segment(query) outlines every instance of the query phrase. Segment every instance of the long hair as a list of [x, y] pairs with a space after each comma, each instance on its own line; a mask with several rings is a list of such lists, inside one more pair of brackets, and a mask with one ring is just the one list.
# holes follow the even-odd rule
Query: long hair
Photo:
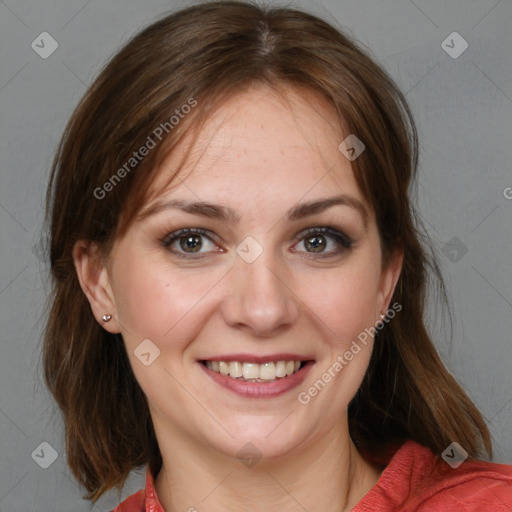
[[[404, 265], [392, 299], [403, 307], [401, 312], [379, 332], [365, 378], [349, 408], [349, 431], [358, 448], [367, 452], [376, 451], [402, 439], [413, 439], [439, 454], [451, 441], [458, 441], [473, 458], [492, 450], [490, 435], [481, 414], [441, 362], [424, 322], [429, 276], [437, 276], [442, 290], [442, 278], [408, 195], [418, 167], [417, 131], [405, 98], [389, 76], [348, 36], [317, 17], [289, 8], [265, 8], [249, 3], [230, 1], [198, 4], [167, 16], [141, 31], [112, 58], [77, 106], [67, 126], [54, 159], [47, 196], [47, 212], [51, 242], [50, 256], [53, 288], [44, 341], [43, 358], [45, 381], [64, 415], [68, 464], [76, 478], [87, 490], [87, 498], [95, 501], [109, 489], [122, 487], [131, 470], [147, 462], [155, 476], [162, 462], [146, 399], [133, 374], [121, 336], [108, 333], [96, 321], [78, 281], [72, 258], [73, 245], [80, 239], [94, 241], [107, 254], [116, 238], [125, 231], [142, 205], [157, 168], [187, 132], [198, 131], [211, 112], [234, 94], [257, 83], [272, 87], [291, 86], [319, 94], [330, 103], [345, 134], [355, 133], [367, 148], [351, 166], [362, 194], [375, 211], [385, 265], [393, 251], [403, 250]], [[133, 156], [146, 147], [144, 159]]]

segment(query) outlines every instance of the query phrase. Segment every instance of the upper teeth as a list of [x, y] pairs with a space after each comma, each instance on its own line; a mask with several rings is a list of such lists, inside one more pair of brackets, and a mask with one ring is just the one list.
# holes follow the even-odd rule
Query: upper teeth
[[285, 361], [269, 362], [261, 364], [245, 362], [243, 363], [236, 361], [229, 362], [219, 361], [206, 361], [206, 366], [216, 372], [236, 378], [269, 380], [273, 380], [277, 378], [285, 377], [294, 373], [300, 369], [301, 361]]

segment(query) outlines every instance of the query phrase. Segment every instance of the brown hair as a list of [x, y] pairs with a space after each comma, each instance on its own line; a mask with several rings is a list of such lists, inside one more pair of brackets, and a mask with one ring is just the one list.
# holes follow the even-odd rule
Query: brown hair
[[[350, 432], [357, 446], [368, 453], [403, 439], [412, 439], [439, 453], [452, 441], [458, 441], [472, 457], [492, 451], [490, 436], [481, 414], [442, 364], [424, 324], [424, 309], [429, 275], [437, 276], [443, 291], [441, 275], [408, 195], [418, 165], [417, 134], [406, 100], [388, 75], [346, 35], [315, 16], [287, 8], [264, 8], [248, 3], [230, 1], [199, 4], [165, 17], [137, 34], [106, 66], [77, 107], [68, 124], [54, 160], [47, 198], [47, 211], [51, 234], [52, 301], [46, 328], [43, 353], [45, 380], [64, 415], [68, 465], [94, 502], [111, 487], [121, 489], [131, 470], [147, 462], [155, 476], [162, 462], [145, 395], [134, 377], [121, 336], [108, 333], [97, 323], [79, 285], [72, 258], [73, 245], [81, 238], [95, 242], [106, 252], [141, 208], [153, 176], [164, 158], [187, 133], [197, 129], [219, 103], [254, 83], [294, 86], [320, 95], [331, 103], [346, 134], [354, 132], [367, 148], [352, 164], [362, 194], [375, 211], [385, 263], [394, 250], [404, 251], [403, 268], [392, 300], [402, 305], [402, 311], [380, 331], [364, 381], [349, 408]], [[148, 144], [158, 126], [166, 127], [156, 149], [151, 149], [143, 159], [132, 161], [134, 151]], [[177, 123], [169, 121], [183, 106], [195, 104]]]

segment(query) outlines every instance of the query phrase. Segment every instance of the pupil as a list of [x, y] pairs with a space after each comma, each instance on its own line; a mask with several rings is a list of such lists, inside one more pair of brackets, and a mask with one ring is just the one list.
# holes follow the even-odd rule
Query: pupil
[[312, 251], [313, 252], [320, 252], [324, 249], [325, 245], [325, 238], [322, 236], [314, 236], [307, 239], [306, 243], [307, 249]]
[[200, 237], [196, 235], [190, 235], [192, 236], [182, 237], [180, 240], [180, 244], [182, 249], [186, 251], [190, 248], [192, 250], [188, 252], [196, 252], [201, 248], [202, 244]]

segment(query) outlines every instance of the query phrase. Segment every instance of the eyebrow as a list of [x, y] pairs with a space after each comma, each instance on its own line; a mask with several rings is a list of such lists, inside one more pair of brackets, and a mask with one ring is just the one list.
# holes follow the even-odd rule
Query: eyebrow
[[[229, 224], [238, 224], [241, 218], [240, 215], [233, 210], [224, 206], [201, 201], [193, 202], [175, 199], [168, 201], [155, 203], [144, 210], [139, 214], [139, 219], [143, 219], [157, 214], [170, 209], [178, 209], [187, 213], [216, 219]], [[340, 195], [312, 201], [297, 204], [285, 213], [285, 219], [292, 222], [320, 213], [334, 206], [347, 206], [357, 211], [362, 218], [366, 230], [369, 216], [367, 210], [361, 201], [354, 197], [342, 194]]]

